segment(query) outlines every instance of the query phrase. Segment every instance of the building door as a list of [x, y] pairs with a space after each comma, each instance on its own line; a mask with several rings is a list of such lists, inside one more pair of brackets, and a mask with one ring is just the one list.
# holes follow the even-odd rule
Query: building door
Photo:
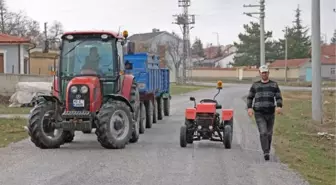
[[305, 79], [307, 82], [311, 82], [312, 80], [312, 69], [313, 68], [309, 67], [307, 69], [306, 67], [306, 72], [305, 77], [306, 75]]
[[4, 57], [3, 53], [0, 53], [0, 73], [4, 73], [4, 66], [5, 68], [4, 63]]

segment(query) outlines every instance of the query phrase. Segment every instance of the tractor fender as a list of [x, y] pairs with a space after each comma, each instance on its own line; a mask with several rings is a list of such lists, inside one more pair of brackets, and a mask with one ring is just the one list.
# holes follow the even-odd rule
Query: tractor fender
[[187, 108], [185, 111], [185, 118], [188, 120], [194, 120], [196, 117], [196, 109], [194, 108]]
[[132, 86], [134, 80], [134, 76], [130, 74], [126, 74], [128, 75], [124, 75], [123, 82], [122, 81], [122, 86], [121, 95], [128, 100], [130, 99], [130, 94]]
[[35, 101], [37, 101], [37, 103], [45, 101], [50, 102], [55, 102], [60, 105], [62, 105], [62, 103], [57, 96], [51, 95], [39, 95], [35, 97]]
[[234, 110], [232, 109], [222, 109], [222, 120], [224, 121], [228, 121], [232, 119], [233, 117]]
[[116, 94], [108, 94], [110, 95], [105, 95], [104, 98], [115, 100], [125, 102], [130, 108], [132, 113], [133, 111], [134, 113], [134, 110], [130, 103], [124, 96]]

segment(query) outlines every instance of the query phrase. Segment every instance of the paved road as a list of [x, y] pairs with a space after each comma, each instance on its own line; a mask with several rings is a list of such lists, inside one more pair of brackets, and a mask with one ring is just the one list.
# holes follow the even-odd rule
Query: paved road
[[85, 135], [78, 133], [73, 143], [65, 145], [59, 149], [53, 150], [41, 150], [35, 147], [27, 139], [0, 150], [0, 185], [90, 185], [94, 184], [133, 185], [271, 185], [300, 185], [307, 184], [285, 166], [279, 163], [273, 155], [271, 161], [265, 162], [262, 157], [257, 130], [248, 117], [244, 109], [245, 105], [241, 97], [245, 95], [248, 89], [242, 85], [223, 89], [218, 98], [224, 107], [235, 109], [233, 148], [228, 150], [219, 142], [200, 141], [190, 145], [186, 148], [179, 148], [179, 129], [183, 121], [183, 112], [185, 107], [192, 105], [188, 97], [192, 95], [199, 99], [212, 97], [216, 90], [205, 90], [187, 94], [183, 96], [174, 96], [172, 100], [172, 115], [154, 125], [152, 129], [146, 130], [137, 144], [131, 144], [122, 150], [111, 150], [103, 149], [96, 140], [95, 134]]

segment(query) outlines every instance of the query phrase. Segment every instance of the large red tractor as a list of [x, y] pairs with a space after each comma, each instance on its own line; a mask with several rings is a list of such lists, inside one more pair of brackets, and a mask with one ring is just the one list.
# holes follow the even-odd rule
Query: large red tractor
[[[213, 99], [203, 99], [197, 104], [194, 97], [190, 97], [190, 100], [194, 102], [194, 108], [187, 108], [185, 112], [185, 124], [181, 126], [180, 131], [180, 146], [185, 147], [189, 144], [193, 144], [193, 141], [205, 140], [216, 141], [220, 141], [224, 144], [225, 148], [231, 149], [233, 130], [233, 109], [222, 109], [222, 106], [217, 102], [216, 98], [222, 88], [222, 82], [218, 80], [217, 86], [218, 92]], [[215, 110], [221, 109], [221, 115]]]
[[125, 147], [129, 142], [134, 143], [139, 139], [140, 105], [139, 92], [133, 75], [124, 74], [123, 47], [125, 45], [128, 34], [125, 30], [122, 36], [116, 33], [104, 31], [78, 31], [64, 33], [61, 38], [60, 54], [58, 62], [57, 71], [53, 83], [53, 95], [44, 95], [37, 97], [37, 104], [31, 111], [28, 123], [28, 132], [33, 143], [38, 147], [43, 149], [52, 148], [58, 148], [65, 143], [73, 140], [75, 135], [75, 131], [90, 132], [95, 127], [98, 140], [103, 147], [110, 149], [120, 149]]

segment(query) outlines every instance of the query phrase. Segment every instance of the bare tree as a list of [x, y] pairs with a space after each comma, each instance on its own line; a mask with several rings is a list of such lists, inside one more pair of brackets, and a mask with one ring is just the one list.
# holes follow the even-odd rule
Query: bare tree
[[175, 69], [175, 72], [176, 82], [179, 83], [181, 82], [179, 70], [181, 65], [183, 61], [183, 53], [181, 49], [183, 43], [181, 39], [180, 38], [176, 38], [176, 40], [174, 40], [167, 42], [167, 52], [170, 57]]
[[55, 49], [57, 49], [60, 43], [59, 40], [60, 42], [59, 38], [64, 32], [63, 24], [60, 22], [55, 20], [52, 24], [48, 30], [48, 38], [47, 38], [50, 42], [50, 48]]

